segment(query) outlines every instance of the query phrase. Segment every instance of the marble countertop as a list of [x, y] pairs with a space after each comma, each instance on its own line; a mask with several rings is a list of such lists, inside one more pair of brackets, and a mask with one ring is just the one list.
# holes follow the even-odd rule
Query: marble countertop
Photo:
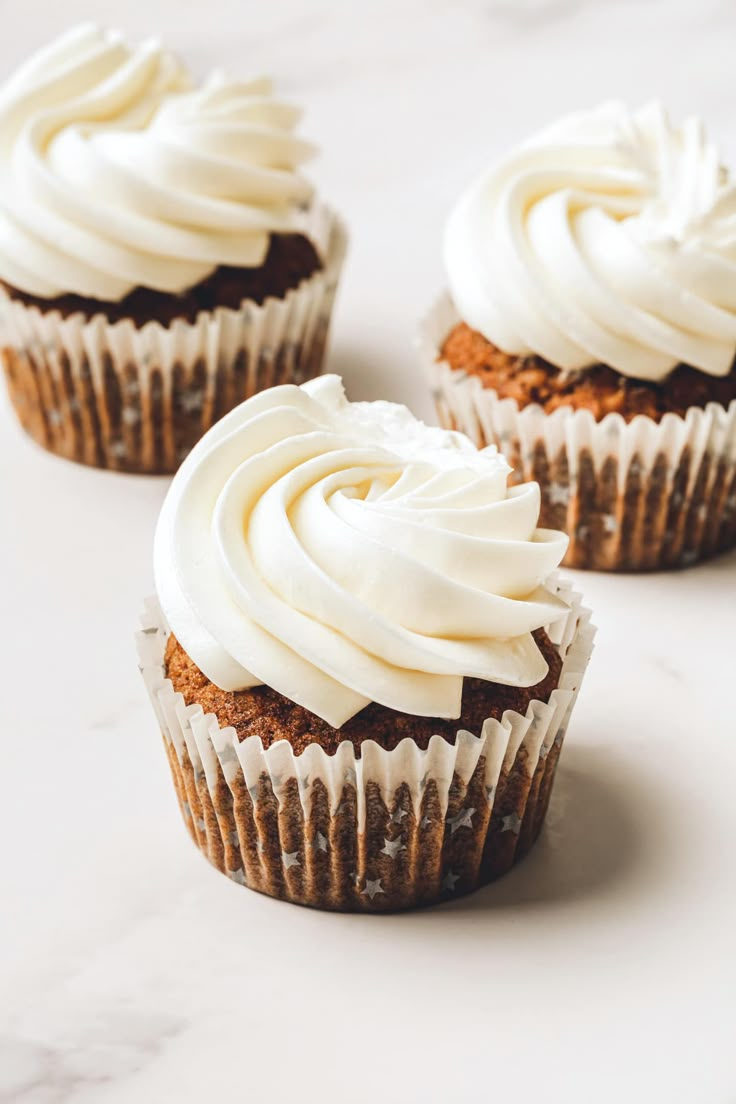
[[[568, 736], [547, 826], [536, 849], [514, 873], [472, 897], [414, 915], [354, 917], [310, 912], [247, 892], [211, 869], [192, 846], [180, 821], [155, 721], [138, 673], [132, 638], [142, 598], [151, 591], [151, 533], [167, 481], [101, 474], [47, 456], [22, 437], [3, 397], [0, 401], [0, 633], [2, 780], [0, 803], [0, 1101], [6, 1104], [194, 1104], [202, 1100], [283, 1104], [498, 1100], [515, 1104], [733, 1104], [736, 900], [733, 683], [736, 555], [678, 574], [631, 577], [576, 576], [599, 625], [598, 646]], [[439, 241], [443, 218], [459, 187], [497, 150], [563, 111], [621, 94], [633, 104], [658, 94], [677, 112], [701, 110], [731, 157], [736, 154], [732, 114], [735, 11], [729, 3], [544, 0], [438, 0], [361, 3], [129, 0], [124, 18], [131, 33], [159, 30], [203, 70], [218, 60], [247, 72], [270, 72], [307, 110], [304, 131], [324, 145], [316, 179], [352, 224], [352, 247], [337, 307], [328, 368], [344, 374], [351, 397], [392, 397], [431, 417], [412, 343], [416, 319], [442, 284]], [[0, 43], [2, 69], [91, 6], [71, 0], [52, 12], [47, 0], [23, 0]], [[108, 0], [94, 4], [96, 17], [117, 21], [124, 9]]]

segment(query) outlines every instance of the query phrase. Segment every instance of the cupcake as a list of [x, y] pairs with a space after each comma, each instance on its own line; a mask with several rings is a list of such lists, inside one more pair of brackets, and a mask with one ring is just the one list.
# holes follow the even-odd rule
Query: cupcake
[[303, 381], [320, 373], [331, 309], [345, 245], [345, 232], [336, 217], [316, 199], [300, 168], [315, 150], [294, 133], [299, 111], [273, 97], [269, 81], [237, 82], [218, 74], [196, 87], [180, 61], [154, 40], [132, 47], [119, 35], [87, 24], [64, 35], [31, 58], [5, 84], [0, 95], [0, 135], [4, 149], [0, 195], [0, 301], [3, 362], [10, 396], [22, 425], [38, 443], [61, 456], [100, 467], [134, 472], [171, 473], [209, 426], [249, 396], [275, 383]]
[[736, 545], [736, 247], [736, 189], [700, 122], [692, 118], [673, 128], [660, 105], [652, 104], [632, 114], [616, 102], [591, 112], [572, 115], [534, 137], [485, 173], [462, 197], [450, 217], [444, 241], [449, 290], [425, 319], [421, 347], [442, 423], [467, 433], [478, 444], [496, 443], [512, 464], [517, 479], [538, 481], [542, 490], [541, 524], [566, 530], [570, 538], [565, 564], [575, 567], [622, 571], [681, 567]]
[[534, 483], [508, 488], [508, 464], [493, 446], [479, 451], [464, 435], [420, 424], [405, 408], [383, 402], [350, 404], [337, 377], [329, 375], [301, 386], [285, 385], [254, 397], [231, 412], [198, 442], [175, 476], [158, 521], [154, 555], [157, 598], [149, 603], [138, 639], [140, 664], [159, 722], [183, 818], [194, 842], [217, 868], [242, 885], [300, 904], [340, 910], [394, 910], [458, 896], [503, 873], [528, 850], [541, 829], [568, 721], [591, 650], [592, 629], [578, 596], [553, 576], [568, 543], [562, 533], [538, 529], [539, 489]]

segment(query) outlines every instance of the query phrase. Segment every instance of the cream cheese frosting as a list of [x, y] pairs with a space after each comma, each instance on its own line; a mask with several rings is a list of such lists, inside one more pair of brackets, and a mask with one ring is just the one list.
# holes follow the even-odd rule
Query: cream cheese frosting
[[592, 111], [570, 115], [518, 147], [470, 186], [450, 216], [445, 237], [445, 259], [453, 301], [465, 321], [504, 352], [522, 356], [537, 354], [562, 370], [579, 370], [601, 362], [634, 379], [661, 381], [681, 362], [716, 377], [730, 372], [736, 350], [736, 190], [699, 118], [687, 118], [679, 128], [672, 125], [661, 105], [653, 102], [632, 114], [617, 101]]
[[180, 61], [153, 39], [132, 47], [117, 33], [86, 24], [67, 33], [32, 57], [0, 89], [0, 279], [27, 293], [47, 298], [70, 293], [117, 302], [137, 286], [175, 294], [197, 284], [221, 265], [256, 267], [263, 262], [271, 233], [300, 229], [300, 208], [313, 192], [298, 168], [315, 150], [293, 133], [300, 112], [273, 98], [269, 81], [235, 82], [216, 74], [196, 89]]
[[471, 676], [517, 686], [535, 685], [548, 669], [531, 633], [563, 616], [567, 609], [543, 584], [564, 556], [568, 538], [562, 533], [537, 528], [540, 499], [538, 484], [507, 487], [509, 467], [494, 447], [478, 450], [464, 435], [423, 425], [406, 408], [385, 402], [349, 403], [338, 376], [326, 376], [301, 386], [281, 386], [256, 395], [228, 414], [201, 439], [173, 478], [156, 529], [154, 560], [157, 595], [171, 630], [204, 674], [220, 688], [232, 691], [264, 683], [338, 728], [371, 701], [409, 714], [452, 718], [460, 716], [463, 677]]

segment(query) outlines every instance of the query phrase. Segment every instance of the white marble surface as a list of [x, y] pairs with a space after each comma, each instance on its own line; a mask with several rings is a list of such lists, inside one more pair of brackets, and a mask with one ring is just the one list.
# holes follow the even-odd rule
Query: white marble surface
[[[151, 590], [150, 539], [165, 480], [118, 477], [76, 467], [41, 453], [25, 440], [0, 400], [0, 634], [2, 777], [0, 804], [0, 1102], [19, 1104], [157, 1104], [252, 1100], [272, 1104], [498, 1100], [558, 1104], [733, 1104], [736, 1098], [733, 1046], [736, 982], [735, 813], [736, 723], [724, 703], [733, 684], [736, 556], [677, 575], [628, 578], [578, 576], [600, 627], [598, 646], [567, 741], [547, 828], [536, 850], [516, 872], [472, 898], [415, 915], [354, 917], [313, 913], [257, 896], [225, 880], [198, 855], [181, 826], [156, 728], [138, 675], [132, 639], [141, 597]], [[326, 149], [315, 175], [352, 222], [353, 244], [335, 320], [330, 367], [345, 374], [353, 397], [388, 395], [429, 414], [411, 344], [416, 317], [442, 283], [438, 236], [443, 216], [462, 182], [503, 145], [564, 110], [621, 93], [633, 103], [658, 93], [677, 111], [702, 110], [732, 156], [736, 151], [732, 112], [735, 11], [731, 3], [498, 0], [329, 3], [155, 0], [89, 4], [28, 0], [5, 8], [0, 64], [8, 66], [43, 36], [79, 16], [124, 17], [132, 32], [159, 29], [203, 69], [218, 59], [247, 71], [270, 71], [308, 110], [305, 127]]]

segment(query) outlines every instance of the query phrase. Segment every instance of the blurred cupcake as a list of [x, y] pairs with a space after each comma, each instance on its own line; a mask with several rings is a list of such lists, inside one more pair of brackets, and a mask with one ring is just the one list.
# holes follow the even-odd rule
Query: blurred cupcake
[[200, 441], [174, 477], [159, 520], [155, 545], [156, 601], [149, 603], [139, 641], [140, 663], [161, 727], [183, 816], [194, 842], [218, 868], [243, 885], [301, 904], [343, 910], [401, 909], [465, 893], [504, 872], [528, 850], [542, 826], [564, 733], [590, 653], [592, 632], [577, 595], [550, 578], [567, 546], [564, 534], [536, 529], [540, 494], [534, 483], [507, 489], [508, 466], [495, 448], [478, 451], [463, 435], [423, 426], [405, 408], [386, 403], [348, 404], [338, 377], [327, 376], [300, 387], [284, 386], [255, 397], [229, 414]]
[[424, 323], [422, 350], [442, 423], [465, 431], [477, 444], [497, 443], [511, 461], [517, 479], [537, 479], [542, 489], [541, 523], [568, 531], [567, 565], [605, 570], [639, 570], [684, 566], [736, 544], [736, 190], [698, 119], [674, 128], [658, 104], [632, 114], [616, 102], [560, 121], [511, 153], [471, 186], [453, 211], [446, 231], [445, 254], [451, 297], [444, 295]]
[[0, 172], [0, 288], [3, 329], [2, 354], [10, 395], [22, 425], [38, 443], [62, 456], [97, 466], [135, 472], [172, 472], [205, 430], [235, 405], [265, 387], [287, 381], [301, 382], [319, 373], [345, 242], [344, 230], [331, 212], [316, 200], [300, 169], [314, 149], [293, 133], [300, 112], [273, 98], [269, 81], [234, 82], [217, 75], [195, 88], [182, 64], [153, 40], [131, 48], [119, 34], [87, 25], [67, 33], [24, 64], [0, 90]]

